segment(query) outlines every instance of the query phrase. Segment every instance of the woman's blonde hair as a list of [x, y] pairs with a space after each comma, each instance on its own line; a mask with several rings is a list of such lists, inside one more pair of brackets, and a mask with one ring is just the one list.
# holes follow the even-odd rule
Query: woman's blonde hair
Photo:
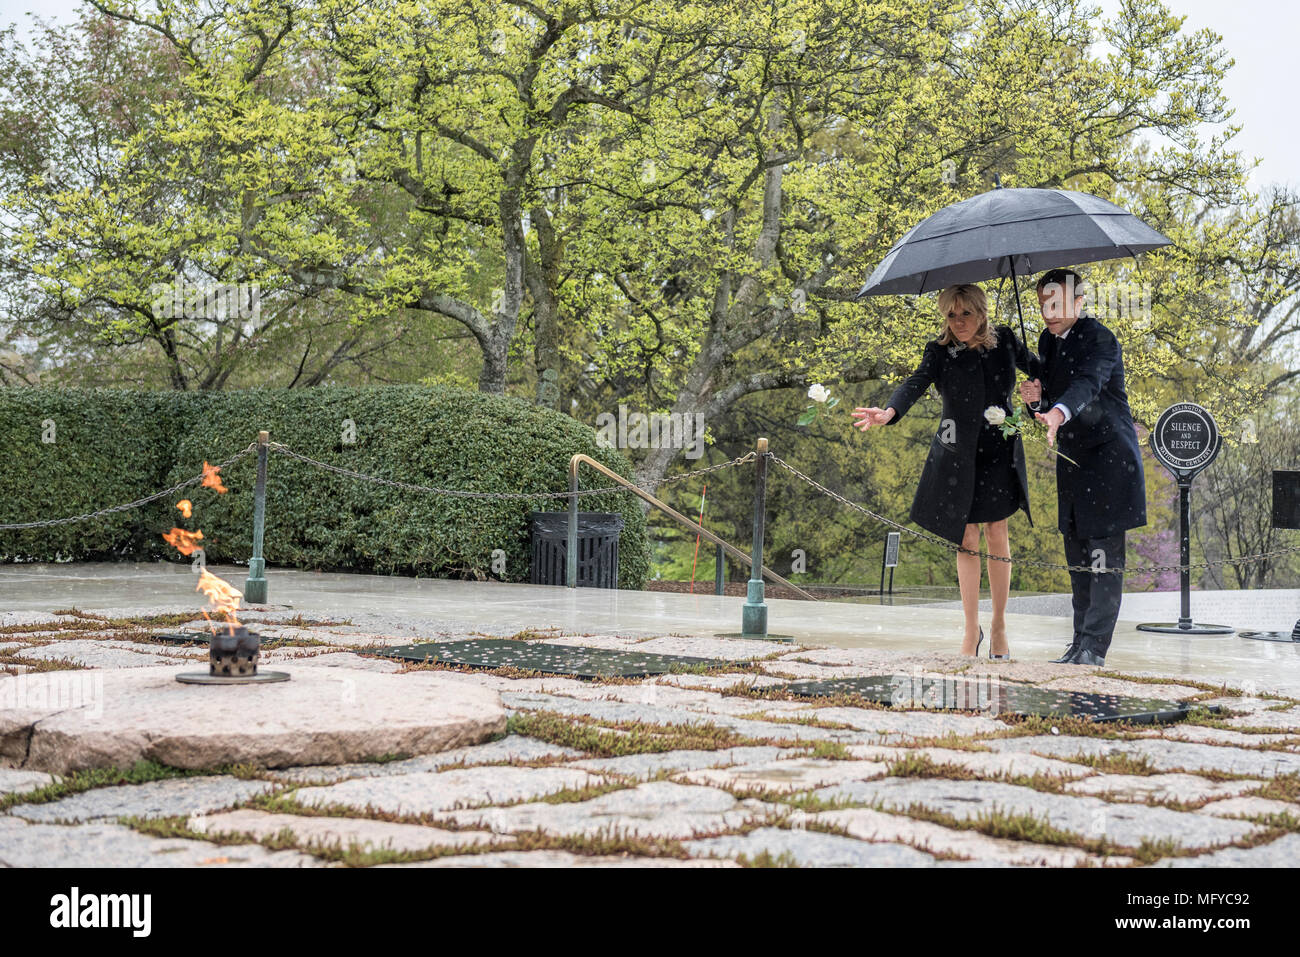
[[943, 327], [937, 342], [942, 345], [948, 345], [956, 341], [948, 324], [947, 313], [954, 308], [969, 308], [980, 317], [981, 322], [971, 344], [974, 348], [987, 349], [995, 347], [997, 343], [996, 331], [989, 324], [987, 312], [987, 299], [983, 290], [973, 284], [962, 284], [943, 289], [938, 296], [938, 308], [943, 321]]

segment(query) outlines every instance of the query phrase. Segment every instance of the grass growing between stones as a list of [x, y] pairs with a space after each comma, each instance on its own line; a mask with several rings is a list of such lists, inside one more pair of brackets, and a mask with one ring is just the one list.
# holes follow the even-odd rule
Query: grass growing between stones
[[1172, 684], [1185, 687], [1192, 687], [1204, 692], [1211, 692], [1219, 696], [1228, 697], [1241, 697], [1244, 693], [1239, 689], [1230, 687], [1226, 684], [1216, 684], [1180, 677], [1135, 675], [1118, 672], [1106, 671], [1103, 676], [1107, 677], [1142, 684], [1167, 685]]
[[1292, 772], [1277, 775], [1269, 779], [1259, 789], [1248, 793], [1252, 796], [1300, 804], [1300, 773]]
[[[1032, 814], [1008, 812], [995, 806], [970, 818], [961, 819], [918, 803], [911, 803], [903, 813], [910, 817], [961, 830], [973, 830], [995, 838], [1050, 845], [1075, 847], [1100, 857], [1124, 856], [1132, 858], [1132, 865], [1149, 865], [1168, 857], [1195, 857], [1220, 848], [1187, 848], [1168, 838], [1144, 838], [1135, 846], [1125, 846], [1104, 838], [1091, 838], [1056, 827], [1046, 816], [1040, 818]], [[1240, 839], [1224, 846], [1248, 847], [1274, 840], [1283, 832], [1278, 830]], [[897, 809], [886, 807], [880, 802], [873, 807], [887, 813], [899, 813]]]
[[600, 723], [584, 717], [572, 717], [546, 711], [537, 711], [510, 716], [507, 732], [533, 737], [548, 743], [576, 749], [595, 757], [618, 757], [639, 754], [661, 753], [677, 750], [720, 750], [768, 743], [743, 736], [731, 730], [707, 723], [690, 723], [661, 725], [638, 722], [616, 722]]
[[66, 670], [90, 670], [89, 666], [70, 658], [22, 658], [21, 649], [16, 652], [0, 653], [0, 669], [10, 675], [51, 672]]
[[836, 730], [853, 731], [857, 730], [853, 725], [842, 722], [827, 721], [812, 715], [803, 714], [786, 716], [774, 715], [760, 711], [741, 713], [738, 717], [747, 720], [763, 721], [779, 724], [794, 724], [828, 730]]
[[506, 852], [559, 851], [581, 856], [689, 859], [689, 854], [679, 841], [665, 838], [647, 838], [605, 831], [590, 835], [551, 835], [540, 831], [524, 832], [502, 837], [499, 841], [462, 845], [440, 845], [418, 850], [401, 850], [351, 843], [347, 845], [300, 840], [290, 828], [259, 838], [244, 832], [204, 833], [190, 828], [186, 816], [161, 818], [119, 818], [119, 823], [151, 837], [196, 840], [223, 846], [257, 844], [269, 850], [293, 850], [348, 867], [365, 867], [388, 864], [416, 863], [448, 857], [465, 857]]
[[958, 764], [935, 761], [926, 754], [917, 752], [887, 763], [886, 776], [904, 778], [908, 777], [939, 778], [954, 780], [973, 779], [977, 777], [975, 771]]
[[849, 693], [812, 697], [795, 695], [781, 686], [757, 687], [754, 683], [742, 680], [733, 685], [718, 689], [718, 693], [725, 697], [739, 697], [760, 700], [769, 700], [795, 702], [806, 705], [810, 710], [823, 707], [850, 707], [868, 710], [891, 710], [888, 706], [860, 695]]
[[977, 780], [1011, 784], [1049, 793], [1064, 793], [1065, 784], [1072, 780], [1064, 776], [1037, 772], [1028, 775], [1003, 772], [988, 774], [952, 762], [937, 762], [924, 753], [917, 752], [887, 764], [886, 777], [935, 778], [949, 780]]
[[1246, 819], [1263, 826], [1273, 832], [1300, 833], [1300, 818], [1289, 812], [1277, 812], [1247, 817]]
[[783, 851], [780, 855], [773, 856], [770, 851], [764, 850], [754, 855], [739, 854], [735, 860], [743, 867], [750, 868], [796, 868], [800, 867], [795, 857], [788, 851]]
[[449, 811], [476, 810], [511, 807], [531, 803], [563, 804], [568, 803], [579, 803], [636, 786], [629, 780], [618, 779], [605, 781], [576, 788], [563, 788], [559, 790], [538, 795], [532, 795], [511, 800], [490, 800], [478, 803], [458, 803], [448, 809]]
[[1123, 752], [1113, 752], [1102, 754], [1090, 754], [1079, 752], [1071, 756], [1065, 756], [1064, 760], [1091, 767], [1100, 773], [1147, 776], [1163, 772], [1155, 766], [1147, 755], [1134, 755]]
[[984, 737], [995, 738], [1061, 734], [1062, 735], [1117, 739], [1126, 739], [1140, 736], [1143, 731], [1150, 730], [1150, 726], [1121, 721], [1095, 722], [1073, 715], [1057, 716], [1002, 714], [995, 716], [1009, 727], [1004, 731], [996, 732]]
[[80, 793], [99, 788], [124, 785], [135, 785], [174, 778], [228, 775], [244, 778], [256, 777], [256, 769], [241, 765], [215, 769], [193, 770], [177, 768], [142, 759], [128, 769], [107, 768], [77, 771], [56, 779], [50, 784], [28, 791], [0, 796], [0, 813], [20, 804], [40, 804], [52, 802]]
[[1289, 740], [1288, 735], [1294, 735], [1293, 731], [1276, 727], [1238, 725], [1230, 724], [1227, 718], [1239, 716], [1248, 716], [1249, 712], [1231, 712], [1226, 715], [1212, 713], [1204, 709], [1194, 709], [1183, 722], [1187, 724], [1231, 731], [1247, 735], [1271, 735], [1272, 742], [1264, 741], [1254, 747], [1265, 747], [1283, 745]]

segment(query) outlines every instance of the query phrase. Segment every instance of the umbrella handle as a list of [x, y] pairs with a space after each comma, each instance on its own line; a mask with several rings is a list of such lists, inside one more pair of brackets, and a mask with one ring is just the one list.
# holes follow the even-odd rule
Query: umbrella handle
[[1014, 267], [1014, 256], [1008, 256], [1009, 268], [1011, 279], [1013, 286], [1013, 294], [1017, 307], [1021, 332], [1022, 343], [1028, 348], [1028, 342], [1025, 330], [1023, 314], [1021, 302], [1019, 298]]

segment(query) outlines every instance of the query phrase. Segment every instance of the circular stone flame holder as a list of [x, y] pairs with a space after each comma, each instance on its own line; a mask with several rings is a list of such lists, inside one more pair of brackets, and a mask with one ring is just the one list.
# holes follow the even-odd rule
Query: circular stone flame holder
[[290, 674], [283, 672], [258, 672], [260, 658], [260, 635], [243, 625], [232, 630], [228, 627], [219, 628], [209, 641], [209, 669], [208, 673], [196, 672], [187, 672], [176, 675], [176, 680], [180, 683], [214, 685], [282, 682], [289, 680]]

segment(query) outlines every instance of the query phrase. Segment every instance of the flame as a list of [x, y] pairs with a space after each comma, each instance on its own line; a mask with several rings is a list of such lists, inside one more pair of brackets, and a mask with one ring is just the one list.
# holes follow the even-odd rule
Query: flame
[[[209, 599], [209, 608], [226, 619], [231, 635], [240, 623], [237, 619], [235, 613], [238, 609], [242, 593], [226, 582], [203, 568], [200, 572], [200, 576], [196, 591], [203, 591]], [[206, 608], [203, 615], [211, 624], [212, 620]], [[212, 632], [216, 634], [216, 629], [210, 625]]]
[[202, 486], [212, 488], [220, 494], [225, 494], [228, 490], [222, 483], [219, 474], [221, 468], [212, 466], [205, 460], [203, 464], [203, 473]]
[[190, 518], [192, 514], [192, 502], [186, 498], [176, 504], [176, 508], [180, 509], [184, 518]]
[[165, 541], [176, 548], [182, 555], [189, 556], [197, 549], [201, 547], [196, 543], [204, 538], [201, 529], [191, 532], [174, 526], [171, 531], [162, 535]]

